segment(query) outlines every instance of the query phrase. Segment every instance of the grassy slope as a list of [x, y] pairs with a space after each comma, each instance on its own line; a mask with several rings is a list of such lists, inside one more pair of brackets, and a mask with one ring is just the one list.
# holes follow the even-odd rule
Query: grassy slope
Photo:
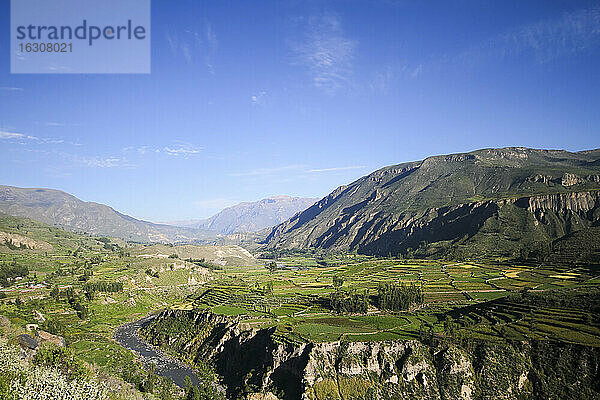
[[171, 256], [177, 255], [178, 258], [183, 260], [188, 259], [203, 259], [221, 265], [231, 265], [235, 266], [250, 265], [256, 265], [256, 260], [248, 251], [236, 245], [220, 246], [207, 246], [185, 245], [174, 246], [159, 244], [139, 247], [131, 253], [142, 257], [146, 255], [158, 255], [158, 257]]
[[[4, 245], [0, 245], [0, 265], [26, 265], [29, 269], [29, 276], [14, 282], [2, 290], [5, 298], [0, 298], [0, 315], [8, 317], [16, 332], [23, 332], [27, 324], [36, 324], [43, 328], [64, 336], [70, 349], [83, 361], [89, 363], [102, 373], [111, 375], [119, 379], [125, 378], [134, 383], [144, 379], [146, 372], [135, 360], [135, 356], [118, 345], [112, 338], [114, 330], [121, 324], [142, 317], [152, 311], [182, 300], [208, 278], [207, 271], [184, 261], [161, 258], [138, 258], [129, 254], [137, 252], [136, 247], [129, 247], [121, 240], [112, 238], [101, 241], [96, 238], [64, 231], [32, 220], [2, 215], [0, 219], [0, 231], [13, 233], [49, 243], [54, 247], [51, 251], [44, 251], [24, 249], [12, 250]], [[88, 300], [83, 295], [84, 277], [87, 273], [90, 282], [124, 282], [124, 291], [116, 293], [97, 293], [92, 301]], [[65, 295], [68, 288], [73, 288], [76, 297], [89, 311], [89, 316], [81, 319], [72, 305], [67, 302]], [[51, 288], [59, 288], [62, 295], [58, 300], [50, 296]], [[151, 270], [159, 277], [147, 275], [146, 270]], [[170, 268], [175, 262], [180, 266], [175, 269]], [[190, 279], [196, 284], [190, 285]], [[111, 377], [108, 381], [114, 383]]]

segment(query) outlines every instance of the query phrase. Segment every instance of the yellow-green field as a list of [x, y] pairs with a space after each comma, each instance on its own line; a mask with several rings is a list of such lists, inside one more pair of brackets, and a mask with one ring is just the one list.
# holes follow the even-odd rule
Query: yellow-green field
[[[279, 260], [279, 269], [273, 272], [264, 267], [232, 267], [213, 272], [214, 279], [209, 282], [189, 301], [182, 303], [179, 307], [206, 309], [215, 313], [241, 317], [248, 327], [277, 326], [277, 333], [291, 341], [370, 340], [386, 340], [418, 337], [424, 329], [431, 327], [436, 332], [443, 332], [445, 316], [450, 311], [468, 306], [482, 307], [483, 303], [526, 290], [536, 293], [568, 288], [596, 287], [600, 282], [600, 271], [584, 267], [570, 269], [517, 265], [486, 265], [470, 263], [452, 263], [418, 260], [366, 259], [350, 256], [319, 264], [305, 257], [298, 259], [291, 258]], [[476, 329], [464, 321], [455, 321], [456, 328], [482, 337], [495, 338], [553, 337], [564, 341], [569, 335], [580, 338], [572, 341], [599, 345], [600, 331], [597, 327], [581, 328], [585, 318], [581, 311], [565, 309], [552, 313], [544, 308], [532, 311], [539, 315], [530, 333], [518, 328], [524, 323], [520, 313], [512, 310], [513, 319], [479, 321]], [[381, 282], [414, 283], [423, 288], [425, 304], [408, 312], [390, 313], [378, 310], [373, 304], [365, 315], [336, 315], [326, 306], [328, 295], [334, 291], [333, 276], [344, 277], [343, 288], [366, 291], [375, 298], [378, 286]], [[562, 320], [561, 315], [580, 315], [579, 324]], [[498, 330], [500, 326], [506, 326], [502, 331]]]

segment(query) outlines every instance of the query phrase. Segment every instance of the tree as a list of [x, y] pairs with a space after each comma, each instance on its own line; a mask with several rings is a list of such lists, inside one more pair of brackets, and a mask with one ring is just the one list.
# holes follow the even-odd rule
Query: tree
[[193, 386], [192, 381], [189, 375], [186, 375], [184, 379], [184, 390], [186, 394], [190, 392]]
[[50, 292], [50, 295], [54, 300], [58, 300], [60, 296], [60, 292], [57, 286], [54, 286]]
[[71, 350], [66, 348], [49, 343], [46, 343], [39, 347], [32, 360], [34, 365], [52, 367], [57, 369], [69, 379], [82, 379], [90, 375], [86, 366], [79, 360], [75, 356]]
[[341, 290], [337, 290], [330, 294], [329, 302], [332, 309], [337, 313], [366, 313], [369, 306], [369, 297], [367, 291], [363, 292], [359, 292], [355, 290], [345, 291]]
[[266, 294], [272, 294], [273, 292], [273, 281], [268, 281], [263, 289]]
[[456, 325], [451, 316], [450, 315], [446, 315], [443, 325], [444, 331], [445, 334], [449, 336], [454, 336], [456, 329]]
[[94, 297], [94, 292], [92, 291], [87, 291], [87, 289], [84, 293], [85, 296], [88, 301], [92, 301]]
[[378, 287], [378, 300], [379, 308], [384, 310], [397, 311], [407, 310], [414, 305], [422, 304], [424, 300], [424, 295], [421, 288], [413, 283], [409, 285], [389, 283], [381, 283]]
[[156, 371], [156, 366], [154, 363], [150, 363], [148, 371], [146, 376], [143, 382], [141, 383], [140, 388], [142, 392], [151, 393], [154, 391], [155, 386], [158, 376], [157, 378]]
[[278, 266], [276, 262], [274, 261], [272, 261], [267, 264], [267, 267], [271, 273], [276, 272], [278, 268]]
[[333, 286], [336, 290], [342, 287], [344, 282], [344, 278], [340, 276], [335, 275], [333, 278]]

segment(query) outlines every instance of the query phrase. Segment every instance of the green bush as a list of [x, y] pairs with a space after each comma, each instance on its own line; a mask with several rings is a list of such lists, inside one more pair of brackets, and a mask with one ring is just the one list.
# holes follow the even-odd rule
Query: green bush
[[88, 370], [82, 362], [76, 359], [72, 353], [68, 349], [48, 343], [41, 345], [33, 358], [34, 365], [49, 367], [53, 367], [58, 370], [69, 380], [86, 378], [89, 374]]
[[61, 351], [48, 351], [44, 345], [36, 355], [42, 352], [38, 360], [41, 364], [31, 365], [20, 359], [19, 351], [16, 347], [9, 345], [5, 338], [0, 338], [0, 400], [53, 400], [58, 399], [81, 400], [107, 400], [107, 394], [104, 386], [99, 384], [95, 381], [87, 379], [81, 379], [84, 375], [76, 370], [80, 368], [73, 365], [79, 363], [73, 359], [71, 355], [67, 356], [70, 364], [67, 369], [74, 377], [70, 378], [62, 373], [61, 368], [65, 369], [63, 363], [59, 360]]

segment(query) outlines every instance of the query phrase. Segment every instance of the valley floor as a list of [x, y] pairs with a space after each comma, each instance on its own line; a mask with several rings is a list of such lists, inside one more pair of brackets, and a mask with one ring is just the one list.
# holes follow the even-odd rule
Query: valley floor
[[[113, 337], [118, 327], [164, 309], [214, 315], [234, 321], [239, 332], [267, 331], [274, 345], [297, 348], [330, 343], [448, 340], [456, 344], [476, 339], [499, 345], [508, 341], [543, 341], [591, 347], [600, 347], [600, 319], [598, 303], [600, 283], [600, 268], [580, 266], [568, 267], [522, 265], [504, 262], [447, 262], [422, 260], [380, 259], [351, 254], [323, 257], [300, 255], [256, 261], [247, 251], [235, 246], [136, 246], [113, 238], [98, 238], [70, 233], [25, 219], [1, 217], [0, 229], [13, 237], [29, 237], [36, 246], [8, 244], [0, 245], [0, 316], [4, 317], [0, 332], [8, 346], [18, 346], [20, 335], [26, 334], [42, 343], [39, 332], [46, 332], [65, 339], [67, 355], [84, 367], [87, 377], [105, 386], [111, 398], [149, 398], [174, 399], [185, 394], [179, 387], [157, 375], [158, 371], [141, 363], [135, 354], [120, 345]], [[378, 295], [381, 284], [416, 286], [424, 298], [405, 310], [391, 311], [381, 307]], [[193, 365], [199, 377], [198, 386], [218, 397], [214, 384], [214, 364], [194, 361], [173, 346], [165, 350]], [[364, 311], [337, 311], [331, 305], [336, 295], [362, 298]], [[180, 338], [193, 339], [198, 327], [192, 324], [189, 331], [179, 329]], [[44, 361], [52, 368], [64, 368], [64, 359], [56, 358]], [[27, 362], [38, 365], [41, 361], [30, 358]]]

